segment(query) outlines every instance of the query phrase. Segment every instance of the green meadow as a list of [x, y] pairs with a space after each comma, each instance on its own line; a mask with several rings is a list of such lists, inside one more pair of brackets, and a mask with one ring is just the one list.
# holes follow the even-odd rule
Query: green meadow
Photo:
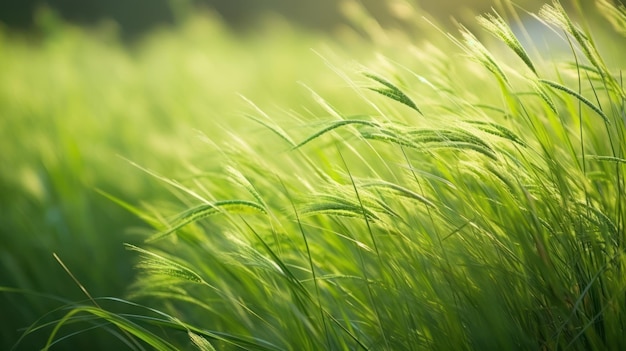
[[626, 124], [626, 7], [602, 0], [564, 8], [555, 1], [530, 14], [508, 1], [494, 1], [494, 10], [451, 28], [438, 24], [406, 1], [389, 1], [395, 24], [381, 25], [354, 1], [342, 8], [351, 22], [330, 35], [305, 31], [275, 17], [260, 22], [256, 31], [235, 33], [212, 14], [197, 14], [128, 43], [120, 40], [115, 25], [105, 22], [89, 28], [66, 24], [50, 11], [40, 10], [34, 33], [19, 33], [0, 27], [0, 350], [626, 350]]

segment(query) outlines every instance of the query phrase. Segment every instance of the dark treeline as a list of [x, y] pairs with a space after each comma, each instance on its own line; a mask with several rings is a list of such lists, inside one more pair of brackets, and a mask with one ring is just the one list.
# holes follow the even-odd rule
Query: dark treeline
[[[51, 9], [65, 21], [83, 25], [90, 25], [106, 19], [116, 21], [124, 37], [132, 37], [156, 26], [173, 23], [181, 16], [199, 7], [211, 9], [216, 12], [230, 25], [236, 29], [247, 29], [263, 14], [270, 12], [276, 13], [302, 26], [318, 30], [327, 30], [342, 22], [343, 18], [339, 9], [340, 0], [295, 1], [291, 0], [112, 0], [0, 0], [0, 24], [14, 29], [27, 30], [34, 27], [37, 10], [44, 6]], [[490, 0], [413, 0], [420, 7], [444, 22], [453, 17], [459, 18], [468, 12], [468, 7], [473, 14], [488, 11], [494, 2]], [[383, 0], [358, 0], [367, 7], [374, 16], [383, 21], [389, 17]], [[515, 4], [522, 4], [532, 11], [538, 8], [539, 4], [547, 2], [536, 0], [518, 0]], [[562, 0], [565, 7], [575, 0]], [[593, 1], [583, 1], [584, 6], [592, 6]], [[613, 0], [624, 4], [626, 0]]]
[[0, 0], [0, 22], [10, 28], [24, 30], [34, 28], [37, 10], [43, 7], [51, 9], [65, 21], [82, 25], [90, 25], [106, 19], [115, 21], [125, 36], [134, 36], [159, 25], [173, 23], [179, 14], [198, 8], [208, 8], [219, 14], [225, 22], [237, 29], [244, 29], [262, 14], [269, 12], [277, 13], [307, 27], [318, 29], [327, 29], [340, 22], [341, 18], [337, 6], [338, 1], [332, 0], [303, 1], [273, 0], [262, 1], [250, 0], [50, 0], [46, 1], [34, 0]]

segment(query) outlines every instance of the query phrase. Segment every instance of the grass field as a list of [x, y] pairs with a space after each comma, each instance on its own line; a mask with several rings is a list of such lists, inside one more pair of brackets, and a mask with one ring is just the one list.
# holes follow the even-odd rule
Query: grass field
[[398, 0], [403, 30], [381, 28], [356, 6], [345, 7], [355, 24], [333, 38], [302, 32], [278, 20], [268, 21], [258, 32], [235, 36], [212, 17], [196, 16], [174, 29], [160, 30], [135, 43], [121, 44], [110, 26], [87, 29], [64, 25], [48, 12], [40, 13], [38, 36], [26, 36], [0, 30], [0, 238], [0, 349], [319, 350], [443, 350], [522, 349], [621, 350], [626, 348], [626, 265], [626, 91], [623, 82], [626, 40], [626, 9], [598, 0], [592, 12], [567, 14], [557, 2], [543, 7], [534, 20], [554, 29], [550, 51], [538, 50], [519, 23], [521, 14], [506, 3], [495, 2], [496, 12], [480, 16], [472, 29], [440, 29]]

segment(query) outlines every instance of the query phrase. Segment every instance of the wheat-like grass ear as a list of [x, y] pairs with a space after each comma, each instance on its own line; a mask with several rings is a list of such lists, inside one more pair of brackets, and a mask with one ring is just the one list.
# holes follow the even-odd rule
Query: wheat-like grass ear
[[509, 26], [499, 14], [496, 12], [493, 14], [487, 14], [483, 16], [479, 16], [477, 19], [479, 24], [483, 26], [486, 30], [497, 38], [503, 41], [510, 49], [514, 51], [517, 55], [536, 76], [538, 74], [534, 64], [533, 63], [528, 54]]
[[369, 87], [368, 89], [376, 92], [380, 94], [407, 106], [416, 111], [420, 114], [423, 115], [422, 111], [418, 108], [416, 104], [399, 88], [395, 85], [389, 81], [379, 76], [372, 73], [363, 73], [366, 77], [379, 83], [385, 87], [383, 88]]
[[370, 121], [364, 120], [355, 120], [342, 120], [333, 122], [329, 125], [308, 137], [304, 140], [297, 144], [294, 148], [295, 149], [299, 148], [306, 144], [331, 131], [340, 127], [351, 125], [363, 125], [373, 127], [377, 127], [378, 123]]
[[239, 214], [246, 213], [267, 214], [267, 212], [263, 205], [251, 201], [243, 200], [224, 200], [211, 203], [203, 204], [181, 213], [170, 228], [154, 235], [146, 240], [146, 242], [152, 242], [163, 238], [192, 223], [204, 218], [221, 213], [235, 213]]
[[574, 97], [597, 113], [604, 121], [607, 125], [611, 124], [610, 120], [606, 115], [600, 108], [596, 106], [589, 100], [580, 94], [573, 90], [563, 85], [556, 82], [544, 79], [541, 79], [538, 81], [550, 87], [564, 92], [569, 95]]

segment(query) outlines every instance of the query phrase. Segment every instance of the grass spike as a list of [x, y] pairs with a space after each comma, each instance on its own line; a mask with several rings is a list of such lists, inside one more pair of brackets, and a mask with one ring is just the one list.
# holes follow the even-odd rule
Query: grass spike
[[480, 25], [497, 38], [503, 41], [510, 49], [514, 51], [517, 55], [537, 77], [537, 71], [532, 61], [526, 51], [512, 31], [510, 27], [496, 11], [495, 14], [487, 14], [483, 16], [479, 16], [477, 19]]
[[362, 187], [367, 188], [372, 187], [378, 189], [392, 190], [402, 196], [416, 200], [426, 205], [434, 208], [436, 207], [433, 202], [425, 197], [399, 185], [384, 181], [378, 181], [368, 182], [361, 185]]
[[159, 272], [172, 277], [181, 279], [196, 283], [204, 284], [210, 286], [200, 275], [190, 268], [171, 259], [142, 248], [129, 244], [125, 244], [127, 249], [137, 252], [146, 258], [140, 265], [142, 268], [153, 269]]
[[372, 127], [376, 127], [379, 125], [375, 122], [363, 120], [343, 120], [337, 121], [332, 123], [328, 126], [315, 133], [296, 145], [293, 149], [297, 149], [315, 139], [337, 128], [348, 125], [363, 125]]
[[216, 351], [216, 350], [208, 340], [201, 336], [192, 332], [193, 331], [188, 331], [188, 335], [193, 344], [201, 351]]
[[594, 160], [602, 162], [610, 162], [617, 163], [626, 164], [626, 159], [621, 158], [612, 156], [604, 156], [587, 154], [586, 157], [589, 160]]
[[603, 111], [592, 103], [592, 102], [577, 92], [560, 84], [556, 82], [544, 79], [541, 79], [538, 81], [553, 88], [564, 92], [574, 97], [584, 104], [586, 105], [599, 115], [604, 121], [606, 124], [610, 125], [611, 123], [609, 119]]
[[527, 144], [517, 135], [510, 130], [503, 126], [495, 123], [482, 121], [472, 120], [465, 121], [465, 122], [476, 126], [479, 129], [484, 132], [506, 139], [515, 143], [523, 147], [527, 147]]
[[413, 101], [401, 90], [396, 86], [387, 80], [377, 75], [370, 73], [363, 73], [366, 77], [379, 83], [383, 85], [386, 88], [375, 88], [371, 87], [367, 89], [369, 89], [403, 104], [411, 108], [416, 111], [420, 114], [423, 115], [421, 111]]
[[221, 201], [217, 201], [213, 203], [205, 204], [195, 207], [180, 214], [170, 229], [156, 234], [146, 240], [146, 242], [152, 242], [163, 238], [175, 232], [188, 224], [213, 215], [223, 213], [250, 213], [267, 214], [267, 212], [263, 206], [257, 203], [245, 200], [225, 200]]
[[475, 60], [495, 75], [499, 82], [506, 86], [510, 86], [509, 80], [496, 60], [486, 47], [477, 39], [475, 35], [462, 25], [460, 25], [460, 31], [464, 41], [464, 45], [461, 44], [463, 49], [469, 54], [471, 58]]

